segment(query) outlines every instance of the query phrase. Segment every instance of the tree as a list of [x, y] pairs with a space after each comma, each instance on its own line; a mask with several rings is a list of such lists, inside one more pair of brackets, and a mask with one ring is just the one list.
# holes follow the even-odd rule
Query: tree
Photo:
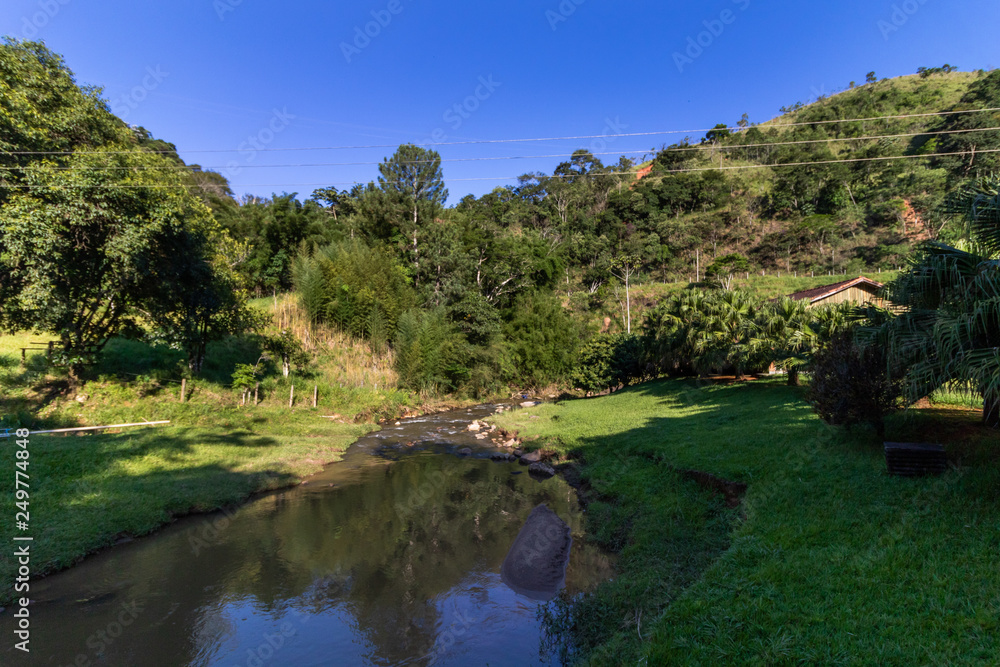
[[762, 364], [769, 355], [771, 346], [761, 326], [760, 314], [763, 304], [759, 298], [745, 292], [734, 290], [715, 294], [707, 303], [707, 307], [696, 331], [696, 349], [702, 357], [700, 362], [702, 367], [711, 366], [718, 368], [727, 366], [733, 369], [738, 381], [751, 366]]
[[606, 389], [610, 392], [619, 387], [629, 384], [643, 376], [641, 342], [638, 336], [630, 334], [600, 334], [587, 342], [581, 349], [577, 365], [573, 372], [571, 380], [575, 386], [589, 393]]
[[811, 325], [812, 321], [806, 301], [796, 301], [786, 297], [771, 305], [765, 313], [763, 328], [767, 337], [772, 342], [774, 360], [787, 370], [788, 386], [799, 386], [799, 370], [810, 358], [818, 342], [818, 337]]
[[612, 261], [610, 272], [624, 283], [626, 291], [626, 332], [631, 333], [630, 283], [631, 278], [636, 272], [640, 264], [639, 260], [635, 255], [627, 254], [619, 257]]
[[861, 346], [854, 339], [854, 331], [845, 331], [838, 334], [816, 354], [812, 364], [812, 379], [808, 397], [818, 415], [830, 424], [849, 426], [866, 422], [874, 427], [880, 439], [884, 438], [884, 416], [901, 407], [902, 384], [892, 362], [887, 357], [884, 349], [877, 346]]
[[300, 340], [290, 331], [286, 329], [276, 336], [265, 336], [263, 347], [266, 352], [272, 355], [281, 362], [283, 377], [288, 378], [293, 363], [300, 366], [308, 363], [309, 357]]
[[706, 277], [717, 283], [722, 289], [727, 291], [732, 289], [732, 284], [735, 276], [741, 273], [745, 273], [749, 271], [750, 265], [746, 257], [738, 253], [732, 253], [717, 259], [707, 267], [705, 273]]
[[937, 242], [926, 242], [907, 270], [888, 286], [890, 301], [903, 311], [897, 317], [890, 319], [872, 333], [872, 340], [888, 348], [892, 362], [906, 369], [906, 396], [911, 403], [950, 383], [979, 394], [983, 400], [983, 422], [992, 429], [1000, 427], [1000, 315], [1000, 176], [979, 181], [968, 188], [952, 203], [954, 210], [963, 211], [967, 224], [966, 241], [955, 246]]
[[341, 192], [335, 187], [327, 187], [314, 190], [312, 194], [312, 199], [326, 205], [327, 209], [331, 211], [336, 222], [337, 218], [337, 211], [346, 194]]
[[200, 373], [206, 359], [208, 344], [232, 336], [263, 328], [264, 316], [251, 308], [232, 268], [226, 264], [221, 250], [226, 244], [226, 237], [222, 230], [209, 228], [181, 228], [163, 244], [163, 250], [152, 267], [156, 277], [156, 287], [147, 300], [139, 306], [151, 327], [146, 337], [153, 342], [185, 350], [189, 370], [195, 374]]
[[406, 237], [412, 236], [412, 248], [415, 272], [419, 272], [418, 230], [420, 209], [424, 208], [432, 220], [436, 211], [447, 200], [448, 192], [444, 185], [440, 156], [436, 151], [424, 149], [411, 144], [405, 144], [400, 146], [391, 158], [386, 158], [379, 166], [379, 184], [382, 190], [411, 212], [412, 218], [408, 223], [399, 222], [399, 227]]
[[204, 205], [179, 186], [183, 181], [173, 170], [164, 169], [163, 158], [148, 153], [112, 152], [73, 155], [67, 162], [70, 170], [48, 165], [27, 167], [24, 181], [32, 188], [16, 192], [0, 209], [0, 271], [5, 277], [0, 309], [5, 328], [48, 331], [61, 337], [61, 361], [70, 367], [71, 378], [76, 379], [86, 364], [92, 361], [112, 336], [136, 327], [135, 314], [163, 294], [157, 269], [190, 229], [209, 219], [210, 213]]

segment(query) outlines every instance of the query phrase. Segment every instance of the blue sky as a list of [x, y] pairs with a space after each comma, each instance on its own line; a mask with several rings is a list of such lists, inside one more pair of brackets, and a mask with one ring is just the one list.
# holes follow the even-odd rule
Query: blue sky
[[[347, 186], [377, 178], [377, 162], [394, 152], [392, 148], [342, 148], [415, 142], [516, 139], [690, 130], [735, 122], [746, 112], [754, 123], [774, 117], [780, 107], [835, 92], [875, 70], [880, 78], [914, 73], [918, 67], [950, 63], [966, 70], [1000, 66], [1000, 43], [996, 38], [1000, 7], [996, 0], [839, 1], [818, 3], [717, 0], [699, 3], [583, 0], [507, 0], [501, 3], [401, 0], [269, 2], [265, 0], [183, 0], [152, 2], [105, 0], [5, 0], [0, 10], [0, 34], [41, 39], [64, 56], [81, 83], [102, 86], [118, 115], [177, 145], [184, 160], [227, 172], [236, 194], [309, 193], [321, 185]], [[471, 161], [467, 159], [567, 155], [577, 148], [634, 157], [684, 137], [684, 133], [654, 136], [439, 146], [453, 203], [466, 194], [483, 194], [527, 171], [551, 172], [562, 157]], [[338, 150], [284, 150], [339, 146]]]

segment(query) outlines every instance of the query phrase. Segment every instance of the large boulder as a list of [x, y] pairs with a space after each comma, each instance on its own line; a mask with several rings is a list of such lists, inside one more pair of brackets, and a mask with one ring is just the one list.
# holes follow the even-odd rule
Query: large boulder
[[572, 543], [571, 531], [568, 525], [544, 503], [534, 508], [513, 543], [501, 567], [501, 580], [515, 592], [537, 601], [548, 601], [555, 597], [564, 584]]

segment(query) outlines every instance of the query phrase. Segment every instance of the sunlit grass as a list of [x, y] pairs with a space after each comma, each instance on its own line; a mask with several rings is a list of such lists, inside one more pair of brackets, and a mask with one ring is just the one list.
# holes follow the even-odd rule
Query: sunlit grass
[[[604, 628], [588, 664], [703, 664], [994, 664], [1000, 661], [1000, 585], [996, 539], [1000, 531], [1000, 477], [996, 463], [998, 435], [979, 426], [978, 412], [957, 410], [911, 410], [890, 419], [887, 436], [894, 440], [943, 442], [957, 468], [939, 478], [905, 479], [886, 476], [882, 451], [872, 432], [835, 430], [816, 419], [797, 390], [770, 382], [701, 388], [678, 380], [634, 387], [608, 397], [571, 401], [504, 415], [496, 421], [586, 462], [585, 477], [601, 501], [590, 514], [594, 534], [619, 536], [623, 550], [618, 579], [600, 586], [595, 597], [580, 607], [579, 628]], [[733, 514], [675, 471], [693, 469], [748, 485], [742, 506]]]

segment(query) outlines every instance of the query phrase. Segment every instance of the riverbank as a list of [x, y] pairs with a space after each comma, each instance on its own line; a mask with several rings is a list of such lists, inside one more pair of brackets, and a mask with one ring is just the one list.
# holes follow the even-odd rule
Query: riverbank
[[[69, 567], [94, 552], [152, 532], [178, 518], [243, 503], [256, 494], [295, 485], [337, 460], [358, 438], [379, 428], [375, 422], [348, 423], [346, 419], [330, 419], [329, 409], [311, 408], [286, 409], [220, 406], [214, 412], [214, 425], [206, 424], [207, 419], [176, 419], [170, 426], [127, 431], [123, 433], [61, 436], [41, 435], [30, 437], [30, 503], [33, 579]], [[11, 552], [0, 552], [0, 607], [12, 598], [16, 564]], [[416, 416], [470, 405], [475, 402], [450, 400], [405, 407], [392, 414]], [[14, 513], [14, 475], [0, 475], [0, 498], [10, 499], [4, 506]], [[16, 445], [14, 439], [0, 439], [0, 461], [14, 462]], [[10, 544], [16, 532], [12, 520], [0, 522], [0, 541]]]
[[[573, 605], [555, 603], [548, 608], [549, 627], [591, 664], [791, 664], [977, 664], [1000, 662], [996, 534], [1000, 534], [1000, 472], [996, 463], [998, 436], [981, 428], [975, 411], [924, 409], [897, 415], [887, 424], [892, 440], [946, 442], [952, 469], [941, 478], [903, 479], [886, 476], [882, 451], [872, 432], [834, 430], [815, 418], [799, 391], [769, 380], [745, 385], [699, 387], [682, 381], [663, 381], [634, 387], [607, 397], [550, 404], [493, 418], [498, 425], [577, 464], [590, 500], [588, 534], [620, 554], [617, 577]], [[712, 481], [747, 485], [741, 503]]]

